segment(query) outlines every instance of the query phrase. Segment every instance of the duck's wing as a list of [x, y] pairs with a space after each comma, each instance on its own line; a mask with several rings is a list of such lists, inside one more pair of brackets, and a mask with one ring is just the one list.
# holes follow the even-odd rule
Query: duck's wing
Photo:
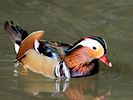
[[62, 43], [63, 42], [49, 41], [44, 40], [38, 41], [36, 40], [34, 44], [34, 49], [41, 54], [42, 54], [46, 56], [50, 57], [54, 59], [58, 59], [63, 60], [65, 56], [67, 51], [71, 46], [70, 44]]

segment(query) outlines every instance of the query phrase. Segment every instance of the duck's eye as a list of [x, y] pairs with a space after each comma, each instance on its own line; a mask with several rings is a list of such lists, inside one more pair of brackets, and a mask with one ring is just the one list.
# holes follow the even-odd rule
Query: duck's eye
[[94, 46], [93, 45], [93, 50], [97, 50], [98, 49]]

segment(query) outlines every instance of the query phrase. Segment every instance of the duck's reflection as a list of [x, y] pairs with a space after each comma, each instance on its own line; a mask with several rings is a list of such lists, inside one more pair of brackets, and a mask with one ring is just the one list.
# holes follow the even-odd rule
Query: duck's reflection
[[110, 95], [110, 91], [103, 91], [99, 92], [99, 89], [96, 83], [97, 82], [93, 80], [85, 79], [88, 81], [84, 81], [80, 80], [83, 82], [78, 81], [80, 82], [71, 82], [71, 84], [69, 84], [69, 86], [64, 93], [70, 100], [106, 100], [106, 98]]
[[21, 75], [17, 76], [18, 88], [19, 88], [27, 93], [31, 94], [36, 96], [41, 95], [42, 98], [43, 94], [42, 96], [43, 93], [48, 93], [52, 96], [56, 96], [61, 95], [66, 97], [70, 99], [71, 100], [106, 100], [110, 94], [110, 91], [108, 91], [104, 88], [105, 89], [99, 88], [98, 83], [99, 85], [98, 81], [92, 78], [84, 77], [86, 78], [80, 78], [70, 79], [70, 81], [60, 80], [55, 80], [42, 77], [39, 75], [31, 74], [29, 75]]

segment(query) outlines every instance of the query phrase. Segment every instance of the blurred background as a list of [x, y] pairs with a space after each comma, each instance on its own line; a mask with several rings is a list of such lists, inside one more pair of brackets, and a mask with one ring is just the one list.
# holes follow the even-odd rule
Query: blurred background
[[[0, 2], [0, 99], [3, 100], [38, 100], [87, 100], [132, 100], [133, 96], [133, 53], [132, 55], [133, 49], [133, 0], [70, 0], [9, 0], [4, 0]], [[108, 56], [113, 65], [111, 69], [107, 67], [102, 63], [100, 63], [100, 73], [94, 76], [75, 79], [72, 79], [68, 82], [57, 82], [56, 80], [52, 80], [31, 72], [27, 75], [25, 75], [19, 71], [20, 69], [13, 64], [13, 60], [15, 59], [15, 55], [13, 46], [3, 28], [6, 20], [12, 20], [17, 23], [30, 33], [34, 31], [41, 30], [45, 30], [44, 39], [49, 40], [59, 41], [67, 43], [73, 43], [78, 40], [82, 37], [93, 35], [103, 37], [107, 41], [108, 47]]]

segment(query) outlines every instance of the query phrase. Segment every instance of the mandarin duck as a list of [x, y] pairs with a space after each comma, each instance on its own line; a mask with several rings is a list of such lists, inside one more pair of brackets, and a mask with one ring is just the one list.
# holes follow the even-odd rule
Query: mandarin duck
[[41, 74], [47, 77], [54, 78], [58, 78], [65, 77], [63, 78], [80, 77], [93, 75], [99, 72], [99, 60], [106, 64], [107, 66], [112, 67], [112, 65], [107, 56], [107, 46], [106, 42], [103, 38], [95, 36], [88, 36], [81, 39], [74, 43], [73, 45], [59, 42], [42, 40], [44, 32], [42, 31], [36, 31], [30, 34], [26, 31], [22, 29], [19, 25], [13, 23], [12, 21], [10, 22], [6, 21], [5, 24], [4, 28], [6, 32], [9, 36], [14, 45], [14, 46], [16, 53], [16, 60], [24, 69], [28, 69], [36, 73]]

